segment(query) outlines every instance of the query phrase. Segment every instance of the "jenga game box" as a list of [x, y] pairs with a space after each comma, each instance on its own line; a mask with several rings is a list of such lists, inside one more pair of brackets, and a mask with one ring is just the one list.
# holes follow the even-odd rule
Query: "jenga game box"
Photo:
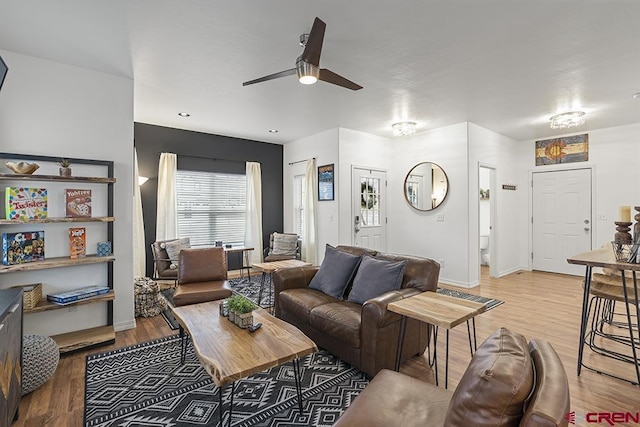
[[76, 228], [69, 228], [69, 238], [70, 258], [81, 258], [86, 256], [86, 229], [83, 227]]

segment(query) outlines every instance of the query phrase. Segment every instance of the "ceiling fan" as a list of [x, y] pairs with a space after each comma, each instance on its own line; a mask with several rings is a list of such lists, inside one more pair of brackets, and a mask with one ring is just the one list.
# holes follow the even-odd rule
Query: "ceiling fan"
[[298, 57], [294, 68], [269, 75], [242, 83], [245, 86], [291, 75], [297, 74], [300, 83], [305, 84], [314, 84], [319, 80], [353, 90], [359, 90], [363, 87], [325, 68], [319, 68], [319, 64], [326, 25], [323, 21], [316, 17], [310, 33], [301, 35], [300, 42], [304, 49], [302, 55]]

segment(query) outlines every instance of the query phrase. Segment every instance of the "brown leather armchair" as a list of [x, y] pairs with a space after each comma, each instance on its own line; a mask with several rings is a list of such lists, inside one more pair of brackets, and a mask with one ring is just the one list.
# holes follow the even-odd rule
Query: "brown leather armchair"
[[170, 259], [164, 246], [165, 243], [177, 240], [173, 239], [171, 240], [157, 241], [152, 243], [151, 245], [154, 267], [153, 275], [152, 279], [157, 280], [172, 280], [176, 283], [178, 272], [177, 266], [179, 261]]
[[178, 285], [173, 295], [174, 306], [180, 306], [223, 299], [231, 295], [232, 291], [227, 280], [227, 265], [226, 254], [223, 248], [219, 247], [200, 249], [182, 249], [179, 254], [179, 267], [177, 278]]
[[525, 338], [502, 328], [490, 336], [477, 350], [455, 391], [448, 390], [395, 371], [383, 370], [365, 388], [338, 420], [334, 427], [393, 427], [423, 427], [510, 426], [541, 427], [568, 426], [566, 415], [570, 412], [570, 396], [566, 372], [556, 352], [548, 342], [534, 339], [528, 345]]

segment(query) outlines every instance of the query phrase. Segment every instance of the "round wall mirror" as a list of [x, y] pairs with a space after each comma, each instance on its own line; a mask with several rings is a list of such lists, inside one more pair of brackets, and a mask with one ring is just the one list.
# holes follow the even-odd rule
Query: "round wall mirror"
[[404, 188], [404, 194], [407, 201], [412, 207], [421, 211], [428, 211], [436, 208], [444, 202], [448, 193], [448, 179], [446, 174], [440, 166], [431, 162], [422, 162], [413, 167], [407, 175], [405, 179]]

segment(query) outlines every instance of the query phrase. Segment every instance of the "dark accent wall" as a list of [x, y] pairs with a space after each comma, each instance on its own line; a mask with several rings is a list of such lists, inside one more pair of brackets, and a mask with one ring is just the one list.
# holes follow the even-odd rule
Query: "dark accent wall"
[[[135, 122], [134, 127], [135, 146], [137, 150], [140, 175], [150, 178], [141, 188], [147, 258], [146, 270], [149, 277], [153, 274], [153, 259], [149, 245], [155, 240], [157, 200], [158, 165], [161, 152], [177, 153], [178, 169], [245, 174], [245, 161], [253, 161], [261, 163], [262, 181], [262, 192], [263, 244], [265, 248], [268, 244], [268, 239], [270, 232], [283, 230], [283, 149], [281, 145], [152, 125]], [[238, 261], [233, 257], [229, 260], [231, 269], [238, 268]]]

